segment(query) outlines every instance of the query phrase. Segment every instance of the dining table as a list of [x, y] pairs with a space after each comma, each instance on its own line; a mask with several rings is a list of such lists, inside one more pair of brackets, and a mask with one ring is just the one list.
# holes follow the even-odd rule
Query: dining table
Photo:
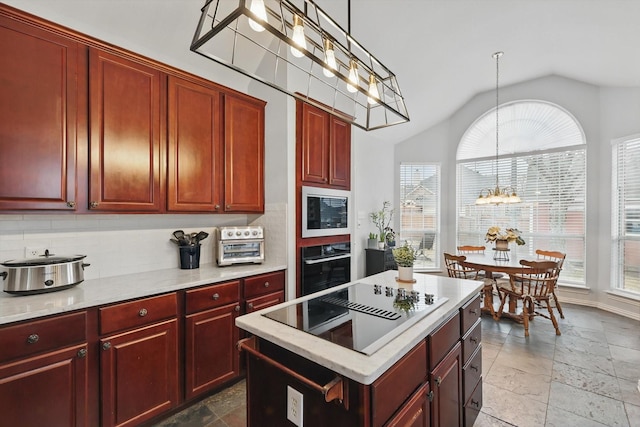
[[[460, 264], [466, 267], [472, 268], [484, 272], [486, 278], [493, 279], [495, 273], [515, 274], [526, 272], [530, 267], [521, 265], [519, 261], [531, 258], [508, 256], [506, 260], [504, 253], [498, 254], [500, 259], [496, 259], [494, 249], [483, 253], [477, 253], [465, 254], [466, 260]], [[495, 311], [489, 307], [493, 307], [494, 287], [500, 297], [501, 293], [496, 281], [494, 279], [494, 286], [491, 288], [485, 288], [483, 297], [484, 301], [482, 310], [493, 315]], [[516, 300], [510, 298], [508, 305], [508, 311], [503, 312], [501, 316], [513, 319], [521, 324], [523, 321], [522, 316], [516, 313]]]

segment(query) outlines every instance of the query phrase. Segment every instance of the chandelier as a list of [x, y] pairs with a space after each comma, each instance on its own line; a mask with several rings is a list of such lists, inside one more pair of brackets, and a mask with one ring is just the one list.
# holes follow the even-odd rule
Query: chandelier
[[333, 114], [367, 131], [410, 121], [395, 75], [350, 35], [350, 0], [348, 0], [348, 31], [342, 28], [311, 0], [208, 0], [204, 6], [190, 50], [287, 94]]
[[481, 190], [479, 195], [475, 202], [476, 205], [493, 204], [497, 205], [502, 204], [507, 204], [520, 203], [521, 199], [516, 193], [514, 188], [509, 186], [500, 188], [499, 184], [498, 169], [499, 139], [499, 59], [505, 53], [501, 52], [495, 52], [492, 56], [496, 61], [496, 123], [495, 130], [496, 134], [495, 139], [496, 143], [495, 144], [495, 169], [496, 183], [495, 188], [486, 188]]

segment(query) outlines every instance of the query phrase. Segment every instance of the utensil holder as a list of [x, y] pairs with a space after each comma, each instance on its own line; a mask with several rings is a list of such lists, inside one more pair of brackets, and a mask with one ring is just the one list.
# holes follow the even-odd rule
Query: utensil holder
[[184, 246], [179, 246], [180, 264], [180, 269], [195, 269], [199, 268], [200, 254], [201, 245], [199, 243], [198, 245]]

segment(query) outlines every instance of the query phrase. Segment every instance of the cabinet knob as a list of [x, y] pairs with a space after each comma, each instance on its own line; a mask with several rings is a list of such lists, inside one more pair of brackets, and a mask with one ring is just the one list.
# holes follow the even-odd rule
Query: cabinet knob
[[248, 303], [248, 309], [252, 310], [254, 306], [253, 307], [253, 303]]
[[39, 341], [39, 335], [37, 334], [31, 334], [27, 339], [27, 343], [29, 344], [33, 344]]
[[231, 205], [226, 205], [226, 209], [231, 209]]
[[471, 342], [477, 344], [478, 342], [478, 338], [471, 336], [469, 339]]
[[141, 317], [145, 317], [148, 313], [147, 309], [143, 308], [139, 310], [138, 315]]
[[102, 345], [103, 350], [109, 350], [111, 347], [111, 343], [107, 341], [106, 343], [105, 341]]
[[86, 357], [87, 353], [87, 350], [85, 348], [81, 348], [83, 349], [78, 350], [77, 355], [78, 358], [82, 358]]
[[218, 204], [217, 203], [214, 207], [215, 210], [220, 210], [220, 207], [222, 207]]
[[219, 295], [220, 294], [216, 293], [212, 295], [212, 299], [214, 300], [218, 300], [219, 299]]
[[271, 285], [270, 284], [268, 281], [264, 283], [264, 287], [267, 288]]
[[89, 207], [93, 209], [93, 208], [97, 208], [98, 206], [98, 202], [94, 201], [91, 201], [89, 205]]
[[240, 311], [240, 307], [238, 304], [235, 308], [235, 311], [238, 312]]
[[442, 378], [440, 376], [436, 378], [435, 382], [437, 386], [440, 386], [442, 382]]
[[67, 207], [71, 208], [75, 208], [76, 204], [75, 201], [68, 201], [66, 204]]

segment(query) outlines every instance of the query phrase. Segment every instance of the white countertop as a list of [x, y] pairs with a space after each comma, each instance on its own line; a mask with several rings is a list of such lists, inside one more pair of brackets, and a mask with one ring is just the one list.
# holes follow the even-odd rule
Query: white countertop
[[89, 280], [70, 288], [54, 292], [31, 295], [13, 295], [0, 291], [0, 325], [107, 304], [180, 290], [201, 285], [212, 284], [285, 269], [287, 265], [264, 263], [219, 267], [215, 264], [201, 264], [200, 269], [184, 270], [176, 268]]
[[[414, 274], [415, 279], [432, 293], [440, 297], [447, 297], [448, 301], [377, 351], [369, 356], [330, 342], [263, 316], [262, 313], [287, 306], [350, 286], [350, 283], [342, 285], [311, 295], [293, 300], [249, 314], [241, 316], [236, 319], [237, 326], [252, 333], [257, 336], [280, 346], [348, 378], [363, 384], [371, 384], [409, 351], [466, 302], [477, 295], [483, 284], [477, 281], [457, 279], [427, 274]], [[355, 281], [360, 283], [379, 284], [383, 286], [411, 288], [412, 284], [403, 284], [399, 287], [396, 281], [397, 271], [391, 270]]]

